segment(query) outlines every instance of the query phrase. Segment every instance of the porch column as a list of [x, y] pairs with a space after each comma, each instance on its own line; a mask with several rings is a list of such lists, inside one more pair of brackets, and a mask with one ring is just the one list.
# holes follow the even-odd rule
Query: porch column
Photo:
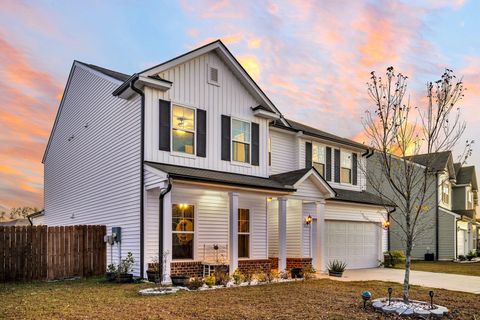
[[170, 273], [171, 275], [172, 249], [172, 205], [171, 196], [172, 192], [168, 192], [163, 199], [163, 228], [162, 232], [163, 242], [163, 252], [164, 258], [160, 255], [158, 258], [160, 264], [163, 260], [163, 264], [162, 284], [171, 284]]
[[326, 259], [325, 255], [326, 251], [325, 234], [325, 199], [320, 201], [316, 202], [316, 213], [317, 217], [316, 221], [317, 225], [317, 233], [315, 241], [316, 241], [316, 258], [317, 256], [315, 269], [319, 272], [326, 272]]
[[287, 197], [279, 197], [278, 200], [278, 259], [278, 269], [280, 272], [285, 271], [286, 267], [286, 260], [287, 256], [286, 247], [286, 235], [287, 231], [286, 227], [287, 221]]
[[229, 231], [230, 229], [229, 236], [229, 271], [232, 275], [238, 267], [238, 193], [230, 192], [229, 195]]

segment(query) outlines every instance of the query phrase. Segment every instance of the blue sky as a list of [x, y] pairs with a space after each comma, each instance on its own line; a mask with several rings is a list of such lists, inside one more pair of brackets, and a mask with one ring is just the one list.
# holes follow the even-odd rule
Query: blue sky
[[[480, 133], [480, 114], [477, 106], [480, 101], [480, 1], [467, 0], [377, 1], [221, 1], [23, 1], [1, 0], [0, 17], [0, 94], [10, 97], [0, 108], [0, 206], [27, 205], [42, 206], [43, 170], [40, 161], [71, 64], [75, 59], [127, 73], [133, 73], [220, 38], [286, 116], [343, 136], [362, 140], [361, 116], [369, 106], [366, 89], [370, 71], [383, 72], [390, 64], [410, 78], [409, 87], [414, 103], [420, 104], [426, 82], [438, 79], [446, 67], [453, 69], [458, 76], [463, 76], [467, 92], [461, 104], [467, 124], [465, 139], [475, 139]], [[480, 165], [480, 152], [475, 151], [470, 163]]]

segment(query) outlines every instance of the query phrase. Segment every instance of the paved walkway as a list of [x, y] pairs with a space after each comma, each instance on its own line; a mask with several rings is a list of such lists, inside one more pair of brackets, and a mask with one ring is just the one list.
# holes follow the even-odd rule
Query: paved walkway
[[[444, 289], [471, 293], [480, 294], [480, 277], [442, 273], [438, 273], [418, 271], [411, 271], [410, 282], [413, 285], [417, 285], [427, 287]], [[376, 280], [403, 283], [404, 271], [400, 269], [378, 268], [374, 268], [370, 269], [366, 269], [346, 270], [342, 278], [330, 277], [324, 274], [318, 276], [320, 278], [328, 278], [341, 281], [363, 281]]]

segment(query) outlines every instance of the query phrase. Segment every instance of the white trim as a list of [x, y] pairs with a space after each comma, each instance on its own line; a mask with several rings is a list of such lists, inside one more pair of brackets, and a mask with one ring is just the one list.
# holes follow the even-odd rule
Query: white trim
[[[197, 120], [197, 108], [192, 106], [181, 103], [173, 102], [175, 101], [170, 101], [170, 145], [171, 145], [170, 150], [170, 154], [174, 156], [181, 156], [191, 158], [196, 158], [197, 145], [196, 141], [197, 135], [197, 128], [196, 124]], [[194, 127], [193, 131], [189, 129], [178, 129], [174, 128], [173, 123], [173, 109], [175, 105], [181, 108], [191, 109], [194, 113], [194, 117], [193, 122]], [[173, 151], [173, 130], [182, 130], [189, 133], [193, 133], [193, 153], [189, 153], [180, 151]]]
[[[252, 153], [252, 121], [246, 120], [232, 116], [230, 116], [230, 146], [231, 158], [230, 162], [233, 164], [251, 167]], [[244, 122], [249, 124], [249, 143], [248, 141], [249, 149], [249, 157], [248, 162], [243, 162], [232, 159], [234, 158], [233, 143], [234, 142], [245, 144], [247, 144], [246, 142], [238, 141], [239, 140], [234, 140], [233, 133], [233, 120]]]
[[281, 118], [280, 117], [277, 113], [276, 115], [275, 113], [260, 109], [256, 109], [258, 110], [253, 111], [254, 116], [261, 117], [259, 118], [264, 118], [273, 120], [277, 120]]
[[326, 198], [330, 197], [334, 198], [336, 194], [332, 187], [312, 168], [299, 180], [292, 186], [296, 189], [308, 178], [313, 175], [316, 179], [317, 183], [314, 184], [317, 185], [315, 186], [324, 188], [327, 192], [320, 190], [321, 192]]
[[139, 83], [140, 83], [145, 86], [151, 87], [157, 89], [161, 91], [165, 91], [169, 90], [172, 86], [172, 83], [168, 81], [156, 79], [151, 78], [143, 76], [139, 76]]

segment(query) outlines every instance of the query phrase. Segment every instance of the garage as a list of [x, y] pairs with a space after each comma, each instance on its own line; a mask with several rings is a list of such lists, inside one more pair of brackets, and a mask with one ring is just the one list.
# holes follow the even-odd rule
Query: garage
[[367, 222], [339, 221], [334, 221], [330, 220], [326, 222], [326, 253], [327, 261], [338, 260], [343, 261], [347, 263], [347, 269], [353, 269], [377, 267], [379, 258], [381, 238], [381, 229], [377, 223]]

